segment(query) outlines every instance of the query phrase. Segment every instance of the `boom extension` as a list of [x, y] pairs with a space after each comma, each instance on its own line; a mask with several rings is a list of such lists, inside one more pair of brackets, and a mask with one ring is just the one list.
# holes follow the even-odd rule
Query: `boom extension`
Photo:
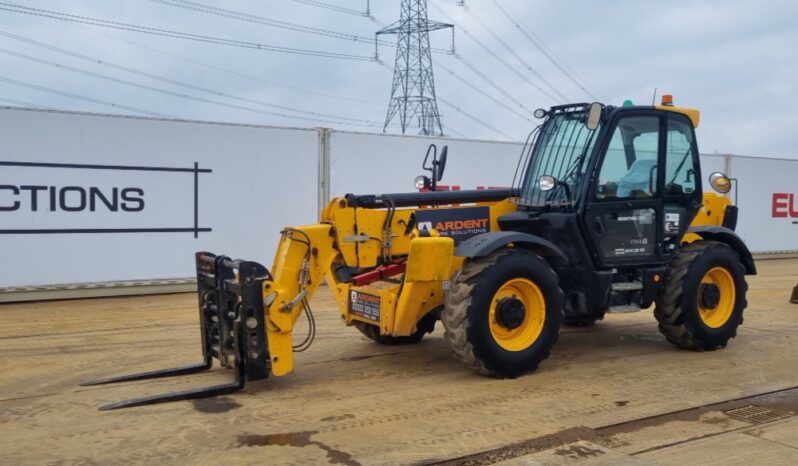
[[265, 334], [263, 292], [263, 282], [271, 279], [271, 275], [265, 267], [255, 262], [234, 260], [224, 256], [218, 256], [205, 252], [197, 252], [196, 261], [203, 363], [83, 382], [82, 386], [88, 386], [183, 375], [205, 371], [212, 367], [213, 359], [217, 359], [222, 367], [234, 369], [235, 378], [232, 383], [155, 395], [102, 405], [99, 410], [109, 410], [227, 394], [244, 388], [246, 382], [267, 378], [271, 369], [270, 358]]

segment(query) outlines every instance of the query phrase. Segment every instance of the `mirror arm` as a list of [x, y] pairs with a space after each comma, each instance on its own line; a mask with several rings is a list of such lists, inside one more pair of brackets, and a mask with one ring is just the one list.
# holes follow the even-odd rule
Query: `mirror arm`
[[559, 187], [560, 186], [564, 187], [567, 199], [570, 201], [572, 198], [571, 193], [572, 195], [571, 190], [569, 184], [563, 181], [559, 180], [558, 181], [557, 183]]
[[429, 146], [424, 160], [422, 164], [422, 169], [430, 171], [433, 167], [428, 167], [427, 164], [431, 151], [433, 154], [433, 165], [434, 167], [434, 163], [437, 159], [437, 147], [434, 143]]

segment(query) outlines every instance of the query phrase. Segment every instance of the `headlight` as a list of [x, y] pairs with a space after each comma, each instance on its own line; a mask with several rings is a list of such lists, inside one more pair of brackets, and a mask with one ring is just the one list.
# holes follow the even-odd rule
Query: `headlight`
[[716, 172], [711, 174], [709, 179], [711, 187], [718, 192], [724, 194], [728, 193], [731, 189], [731, 181], [724, 173]]
[[539, 187], [542, 192], [546, 192], [550, 191], [556, 187], [557, 183], [556, 178], [552, 176], [548, 175], [544, 175], [539, 178]]
[[533, 114], [535, 118], [540, 119], [544, 118], [547, 114], [546, 110], [539, 108], [540, 109], [536, 109]]
[[416, 189], [418, 190], [422, 190], [429, 187], [430, 185], [430, 180], [426, 176], [420, 175], [415, 178], [414, 183]]

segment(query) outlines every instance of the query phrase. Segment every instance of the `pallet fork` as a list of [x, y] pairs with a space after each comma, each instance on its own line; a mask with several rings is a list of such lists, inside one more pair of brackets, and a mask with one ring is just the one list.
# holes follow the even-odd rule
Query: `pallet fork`
[[253, 381], [268, 378], [271, 366], [265, 334], [263, 292], [263, 281], [273, 279], [265, 267], [255, 262], [235, 260], [205, 252], [197, 252], [196, 260], [203, 363], [81, 382], [81, 386], [89, 386], [166, 377], [196, 373], [211, 369], [215, 358], [222, 367], [233, 369], [235, 379], [232, 383], [172, 392], [101, 405], [100, 410], [110, 410], [226, 394], [243, 389], [247, 381]]

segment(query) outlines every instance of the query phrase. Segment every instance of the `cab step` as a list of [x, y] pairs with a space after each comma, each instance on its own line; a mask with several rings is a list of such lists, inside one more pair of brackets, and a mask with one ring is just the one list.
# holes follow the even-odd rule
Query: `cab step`
[[628, 304], [624, 305], [610, 306], [607, 312], [621, 314], [625, 314], [637, 312], [641, 311], [643, 309], [637, 304]]
[[625, 292], [643, 290], [643, 284], [638, 281], [633, 281], [631, 282], [620, 282], [612, 283], [611, 287], [612, 291]]

